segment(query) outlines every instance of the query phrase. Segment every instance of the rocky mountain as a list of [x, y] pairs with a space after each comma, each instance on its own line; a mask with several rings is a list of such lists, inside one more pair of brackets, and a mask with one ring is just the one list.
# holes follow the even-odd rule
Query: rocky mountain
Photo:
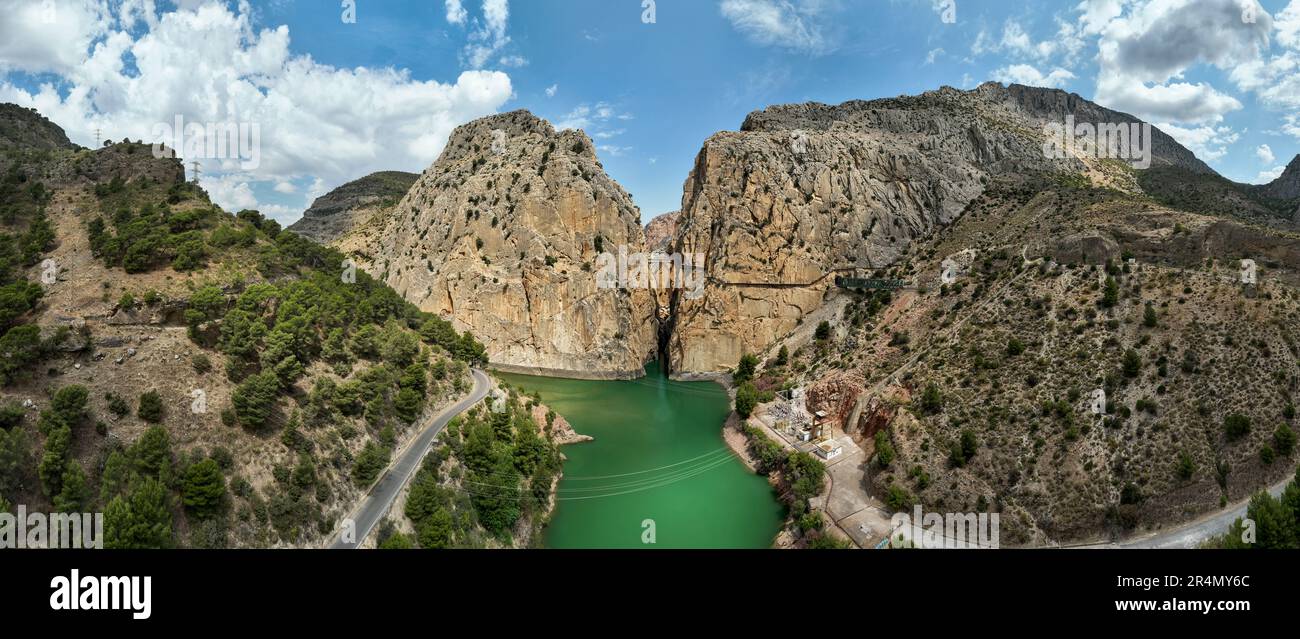
[[[739, 132], [722, 132], [707, 140], [687, 181], [675, 247], [682, 252], [705, 252], [710, 282], [702, 299], [676, 301], [668, 354], [673, 372], [714, 372], [730, 369], [744, 352], [761, 352], [820, 307], [835, 274], [886, 267], [906, 255], [912, 243], [953, 222], [995, 176], [1088, 173], [1119, 188], [1133, 190], [1131, 171], [1113, 161], [1079, 155], [1056, 159], [1044, 154], [1045, 126], [1076, 110], [1079, 121], [1128, 122], [1134, 118], [1099, 108], [1065, 92], [990, 83], [970, 92], [947, 88], [913, 97], [848, 102], [837, 106], [814, 104], [777, 106], [749, 115]], [[1152, 163], [1209, 171], [1204, 165], [1162, 133], [1155, 132]]]
[[[863, 454], [857, 491], [891, 509], [1001, 512], [1006, 545], [1041, 544], [1122, 534], [1179, 520], [1243, 497], [1289, 473], [1295, 448], [1286, 446], [1300, 355], [1300, 235], [1289, 215], [1299, 203], [1280, 185], [1267, 196], [1220, 176], [1154, 127], [1149, 169], [1078, 150], [1059, 158], [1046, 152], [1049, 124], [1063, 122], [1139, 123], [1061, 91], [989, 84], [968, 92], [946, 88], [916, 96], [861, 102], [775, 106], [750, 115], [739, 131], [718, 133], [706, 141], [684, 186], [682, 209], [637, 228], [631, 200], [601, 172], [584, 135], [560, 132], [523, 113], [508, 114], [465, 125], [386, 222], [342, 241], [409, 299], [483, 335], [494, 360], [515, 368], [575, 375], [630, 373], [655, 346], [674, 375], [724, 375], [746, 354], [758, 354], [760, 388], [803, 387]], [[708, 278], [702, 294], [595, 291], [573, 275], [614, 242], [661, 251], [705, 255]], [[843, 289], [836, 276], [900, 279], [907, 286], [890, 292]], [[1260, 284], [1242, 284], [1243, 258], [1259, 267]], [[539, 315], [539, 299], [555, 303]]]
[[375, 173], [343, 185], [316, 199], [300, 220], [286, 229], [319, 243], [328, 244], [346, 235], [356, 226], [365, 224], [376, 214], [397, 204], [419, 177], [415, 174], [397, 171], [384, 171]]
[[423, 174], [389, 216], [340, 240], [339, 245], [358, 257], [362, 267], [394, 287], [420, 308], [450, 318], [459, 329], [468, 329], [485, 341], [492, 364], [508, 370], [599, 377], [640, 376], [644, 362], [655, 352], [658, 328], [649, 291], [598, 288], [595, 270], [598, 254], [645, 250], [638, 210], [625, 190], [606, 175], [589, 138], [579, 131], [557, 131], [548, 123], [523, 110], [481, 119], [455, 129], [439, 159]]
[[1300, 155], [1297, 155], [1288, 165], [1280, 177], [1268, 184], [1258, 187], [1258, 191], [1265, 196], [1276, 199], [1291, 200], [1300, 198]]
[[646, 225], [644, 230], [647, 248], [652, 251], [665, 252], [669, 251], [676, 233], [677, 223], [681, 212], [671, 212], [654, 217]]
[[9, 103], [2, 103], [0, 107], [0, 150], [19, 150], [30, 151], [67, 150], [75, 147], [61, 128], [34, 110]]

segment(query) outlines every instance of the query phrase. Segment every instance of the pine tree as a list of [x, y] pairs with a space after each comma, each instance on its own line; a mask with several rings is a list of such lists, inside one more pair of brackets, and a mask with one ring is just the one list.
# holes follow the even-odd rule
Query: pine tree
[[85, 473], [80, 464], [75, 461], [70, 461], [66, 466], [62, 479], [62, 487], [60, 493], [53, 499], [56, 510], [63, 513], [75, 513], [82, 512], [89, 501], [90, 493]]
[[1105, 281], [1103, 296], [1102, 301], [1102, 306], [1106, 308], [1112, 308], [1118, 303], [1119, 295], [1119, 289], [1118, 284], [1113, 277], [1108, 277]]
[[141, 549], [166, 548], [172, 546], [172, 518], [166, 489], [162, 483], [149, 476], [133, 483], [128, 495], [115, 497], [104, 510], [104, 544], [106, 548], [119, 549]]
[[210, 458], [191, 465], [186, 469], [182, 483], [182, 501], [186, 509], [200, 519], [209, 518], [220, 509], [226, 494], [225, 480], [217, 463]]

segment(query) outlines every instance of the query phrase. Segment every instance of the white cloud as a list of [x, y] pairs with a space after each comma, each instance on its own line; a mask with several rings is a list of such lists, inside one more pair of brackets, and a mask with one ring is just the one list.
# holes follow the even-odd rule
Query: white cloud
[[0, 0], [0, 72], [16, 70], [34, 73], [49, 72], [59, 74], [76, 73], [93, 41], [104, 35], [111, 16], [106, 7], [99, 3], [62, 1], [49, 4], [35, 0]]
[[1082, 14], [1079, 20], [1082, 32], [1087, 35], [1093, 35], [1101, 33], [1110, 21], [1122, 14], [1126, 0], [1083, 0], [1075, 9]]
[[207, 191], [212, 201], [228, 211], [235, 212], [246, 209], [258, 209], [258, 201], [252, 190], [250, 183], [252, 178], [247, 175], [231, 174], [220, 176], [201, 176], [199, 182], [201, 187]]
[[1097, 101], [1110, 108], [1134, 114], [1147, 120], [1158, 119], [1187, 123], [1207, 123], [1220, 121], [1225, 114], [1243, 108], [1242, 103], [1235, 98], [1205, 83], [1178, 82], [1167, 84], [1148, 84], [1120, 74], [1105, 75], [1098, 80]]
[[634, 148], [629, 146], [605, 145], [598, 145], [598, 150], [610, 157], [621, 157]]
[[1300, 139], [1300, 113], [1292, 113], [1284, 116], [1284, 122], [1282, 128], [1281, 127], [1282, 132], [1295, 138]]
[[1276, 160], [1274, 153], [1268, 144], [1263, 144], [1256, 148], [1256, 155], [1263, 164], [1271, 164]]
[[1254, 183], [1259, 184], [1266, 184], [1272, 182], [1280, 177], [1284, 173], [1286, 168], [1285, 166], [1280, 165], [1270, 169], [1262, 171], [1254, 178]]
[[[127, 0], [117, 16], [104, 14], [102, 23], [81, 30], [106, 35], [85, 48], [72, 47], [44, 60], [29, 55], [23, 64], [45, 65], [58, 79], [28, 91], [0, 75], [0, 100], [33, 107], [66, 129], [73, 141], [90, 147], [95, 128], [102, 128], [104, 137], [155, 140], [155, 124], [172, 123], [178, 114], [188, 123], [254, 123], [260, 131], [260, 165], [244, 172], [204, 159], [204, 185], [211, 184], [217, 200], [233, 207], [248, 206], [251, 193], [303, 178], [334, 186], [379, 170], [423, 171], [437, 156], [453, 128], [470, 120], [496, 112], [512, 95], [511, 79], [502, 72], [464, 71], [453, 83], [413, 79], [408, 71], [385, 68], [335, 68], [289, 52], [289, 28], [254, 29], [248, 4], [235, 11], [223, 4], [207, 3], [192, 9], [154, 15], [149, 0]], [[0, 11], [16, 11], [14, 0], [0, 0]], [[121, 30], [125, 24], [137, 25], [135, 33]], [[126, 70], [126, 59], [134, 60], [134, 70]], [[5, 39], [0, 47], [18, 46]]]
[[1025, 64], [1015, 64], [995, 70], [992, 74], [992, 78], [1001, 82], [1024, 84], [1024, 85], [1054, 88], [1061, 88], [1070, 80], [1075, 78], [1074, 73], [1062, 68], [1056, 68], [1045, 75], [1035, 67]]
[[1240, 135], [1228, 126], [1215, 126], [1183, 127], [1167, 123], [1156, 123], [1155, 126], [1195, 153], [1198, 158], [1206, 162], [1214, 162], [1227, 154], [1229, 146], [1236, 143]]
[[930, 65], [934, 64], [938, 56], [942, 55], [946, 51], [942, 48], [936, 48], [929, 51], [925, 61], [925, 65]]
[[545, 94], [547, 98], [553, 98], [557, 93], [559, 88], [558, 84], [553, 84], [545, 90]]
[[730, 21], [733, 27], [752, 41], [761, 45], [782, 47], [814, 55], [819, 55], [831, 52], [835, 47], [827, 33], [827, 27], [821, 23], [824, 18], [825, 3], [820, 0], [723, 0], [720, 6], [723, 17]]
[[483, 0], [483, 18], [474, 20], [475, 27], [469, 33], [470, 42], [465, 48], [463, 55], [466, 66], [475, 69], [480, 69], [487, 65], [493, 57], [510, 43], [510, 38], [507, 34], [507, 26], [509, 15], [508, 0]]
[[511, 68], [520, 68], [528, 65], [529, 61], [525, 58], [519, 55], [509, 55], [501, 57], [499, 61], [502, 67]]
[[1272, 20], [1262, 9], [1254, 22], [1243, 20], [1243, 3], [1255, 0], [1150, 0], [1119, 5], [1130, 10], [1117, 16], [1117, 4], [1101, 2], [1084, 3], [1085, 31], [1093, 29], [1100, 33], [1097, 99], [1108, 106], [1143, 117], [1189, 123], [1219, 122], [1226, 113], [1242, 108], [1241, 102], [1205, 82], [1188, 82], [1183, 75], [1196, 64], [1207, 64], [1226, 70], [1257, 60], [1267, 47]]
[[1300, 49], [1300, 0], [1293, 0], [1274, 17], [1274, 23], [1277, 30], [1277, 41], [1283, 46], [1294, 49]]
[[585, 131], [594, 138], [607, 137], [614, 135], [621, 134], [623, 130], [610, 130], [601, 128], [615, 120], [622, 121], [634, 119], [633, 115], [616, 110], [611, 104], [603, 102], [599, 102], [594, 105], [586, 104], [580, 104], [567, 114], [560, 118], [554, 125], [558, 130], [572, 129]]
[[448, 22], [452, 24], [463, 25], [467, 18], [467, 12], [464, 7], [461, 0], [445, 0], [446, 10], [446, 18]]
[[279, 193], [286, 194], [292, 194], [297, 192], [297, 187], [292, 182], [284, 181], [280, 181], [275, 184], [274, 190]]

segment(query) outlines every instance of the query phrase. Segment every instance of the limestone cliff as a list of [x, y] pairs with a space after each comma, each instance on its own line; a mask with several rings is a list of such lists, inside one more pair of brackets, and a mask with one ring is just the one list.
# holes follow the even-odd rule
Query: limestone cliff
[[521, 110], [478, 120], [455, 129], [439, 159], [423, 173], [399, 204], [382, 220], [343, 239], [339, 244], [357, 256], [361, 265], [423, 309], [450, 318], [458, 329], [469, 329], [486, 344], [492, 364], [509, 370], [594, 377], [639, 377], [644, 362], [656, 350], [657, 332], [653, 301], [645, 290], [599, 289], [594, 264], [601, 252], [616, 253], [622, 244], [633, 254], [645, 249], [638, 211], [628, 194], [604, 172], [590, 139], [579, 131], [556, 131], [549, 123]]
[[645, 227], [645, 237], [648, 250], [660, 252], [669, 252], [676, 233], [677, 221], [681, 212], [665, 213], [650, 220]]
[[[1138, 190], [1130, 169], [1113, 160], [1098, 159], [1081, 152], [1058, 160], [1045, 154], [1045, 126], [1073, 114], [1079, 123], [1137, 123], [1134, 117], [1110, 111], [1066, 92], [990, 83], [968, 92], [947, 88], [917, 96], [849, 102], [834, 107], [815, 103], [772, 107], [749, 115], [739, 132], [722, 132], [706, 141], [687, 180], [674, 245], [679, 252], [705, 252], [708, 283], [704, 296], [693, 300], [678, 295], [673, 308], [675, 323], [667, 347], [670, 369], [676, 373], [719, 372], [734, 366], [743, 353], [759, 353], [795, 329], [804, 317], [820, 307], [837, 273], [862, 273], [888, 266], [907, 254], [912, 243], [952, 223], [993, 179], [1036, 174], [1085, 174], [1095, 182], [1127, 191]], [[1213, 172], [1164, 133], [1152, 128], [1152, 166], [1175, 166], [1194, 173]]]

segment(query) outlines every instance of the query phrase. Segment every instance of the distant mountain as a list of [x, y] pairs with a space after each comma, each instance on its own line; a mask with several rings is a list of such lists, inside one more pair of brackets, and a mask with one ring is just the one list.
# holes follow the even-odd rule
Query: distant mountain
[[330, 243], [345, 235], [358, 225], [364, 223], [379, 210], [396, 205], [420, 176], [416, 174], [397, 171], [384, 171], [375, 173], [343, 185], [316, 199], [300, 220], [287, 228], [291, 231], [320, 243]]
[[1257, 187], [1258, 191], [1267, 197], [1285, 200], [1300, 199], [1300, 155], [1297, 155], [1290, 163], [1279, 177], [1269, 184]]
[[675, 211], [657, 216], [649, 221], [645, 227], [646, 246], [650, 251], [665, 252], [670, 251], [672, 241], [676, 234], [676, 227], [680, 212]]

